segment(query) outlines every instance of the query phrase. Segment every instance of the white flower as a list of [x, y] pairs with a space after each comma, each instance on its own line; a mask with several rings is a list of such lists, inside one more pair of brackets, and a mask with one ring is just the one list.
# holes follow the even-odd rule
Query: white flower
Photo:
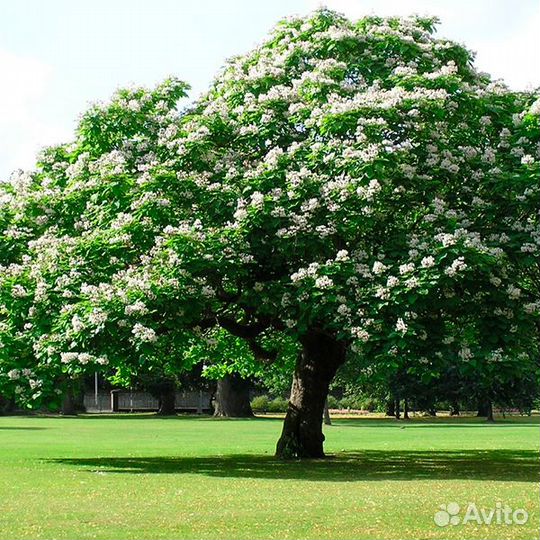
[[69, 363], [73, 361], [76, 361], [78, 357], [78, 353], [74, 352], [64, 352], [60, 354], [60, 358], [62, 363]]
[[523, 308], [525, 312], [529, 314], [540, 313], [540, 301], [535, 301], [537, 302], [532, 302], [524, 305]]
[[352, 328], [351, 329], [351, 335], [363, 342], [367, 342], [369, 340], [370, 336], [369, 331], [368, 333], [365, 329], [358, 327], [354, 327]]
[[251, 124], [246, 126], [242, 126], [239, 131], [240, 135], [255, 135], [259, 133], [259, 128], [257, 125]]
[[492, 122], [491, 118], [488, 116], [484, 116], [480, 118], [480, 121], [481, 125], [490, 125]]
[[401, 275], [406, 274], [404, 273], [412, 272], [413, 271], [415, 267], [414, 263], [410, 262], [412, 263], [403, 264], [399, 266], [399, 271]]
[[255, 207], [256, 208], [262, 208], [264, 201], [264, 195], [256, 190], [251, 196], [251, 206]]
[[444, 247], [448, 247], [455, 244], [456, 240], [453, 234], [447, 233], [441, 233], [437, 235], [436, 234], [435, 239], [439, 241], [443, 244]]
[[422, 268], [430, 268], [435, 265], [435, 260], [430, 254], [428, 257], [424, 257], [420, 263], [422, 266]]
[[401, 333], [404, 334], [407, 332], [408, 328], [407, 324], [406, 324], [402, 318], [398, 318], [396, 324], [395, 329], [396, 331]]
[[28, 294], [27, 293], [26, 289], [22, 286], [18, 284], [17, 284], [12, 287], [12, 296], [15, 298], [20, 298], [24, 297]]
[[533, 156], [529, 154], [525, 155], [521, 158], [521, 164], [527, 165], [532, 164], [536, 161], [535, 160]]
[[85, 325], [81, 318], [76, 314], [72, 317], [71, 323], [72, 325], [73, 331], [77, 333], [82, 331], [85, 327]]
[[333, 285], [333, 281], [327, 276], [321, 276], [315, 280], [315, 287], [321, 289], [327, 289], [332, 287]]
[[521, 289], [518, 288], [513, 285], [509, 285], [507, 289], [507, 293], [509, 298], [514, 300], [519, 298], [521, 295]]
[[525, 243], [521, 246], [520, 250], [521, 252], [526, 253], [535, 253], [538, 249], [537, 245], [530, 243]]
[[349, 254], [347, 250], [340, 250], [336, 255], [335, 260], [338, 261], [345, 261], [349, 260]]
[[98, 308], [96, 308], [89, 314], [88, 318], [89, 322], [94, 325], [97, 326], [101, 325], [105, 323], [108, 317], [107, 313], [106, 313], [102, 310]]
[[18, 380], [20, 377], [20, 371], [17, 369], [13, 369], [9, 371], [8, 371], [7, 375], [10, 380]]
[[142, 342], [155, 342], [157, 339], [156, 333], [153, 329], [146, 327], [139, 323], [136, 323], [132, 329], [132, 333], [136, 339]]
[[451, 277], [455, 276], [459, 271], [463, 271], [467, 268], [467, 264], [464, 261], [464, 257], [459, 257], [453, 261], [451, 266], [445, 269], [445, 274]]
[[378, 180], [374, 179], [369, 182], [368, 187], [361, 187], [363, 186], [357, 188], [357, 193], [360, 197], [364, 198], [369, 201], [373, 200], [374, 196], [381, 191], [381, 186]]
[[126, 306], [124, 310], [125, 315], [144, 315], [148, 313], [148, 310], [145, 304], [140, 300], [136, 300], [133, 304], [129, 305]]
[[373, 264], [372, 271], [373, 273], [377, 275], [382, 273], [388, 268], [382, 262], [378, 261], [377, 261]]
[[236, 221], [241, 221], [246, 218], [248, 214], [246, 209], [244, 208], [240, 208], [234, 212], [234, 217]]
[[85, 365], [92, 361], [93, 359], [92, 355], [91, 355], [87, 353], [80, 353], [78, 356], [78, 360], [81, 364]]
[[296, 272], [291, 275], [291, 281], [294, 283], [298, 282], [305, 278], [307, 276], [307, 272], [304, 268], [300, 269]]
[[139, 102], [137, 100], [133, 99], [129, 101], [127, 105], [129, 110], [136, 112], [140, 110], [141, 106]]
[[279, 147], [274, 147], [276, 148], [273, 148], [268, 152], [264, 158], [264, 161], [271, 167], [273, 167], [277, 165], [280, 157], [284, 154], [283, 149]]
[[540, 113], [540, 98], [539, 98], [532, 104], [529, 110], [529, 113], [535, 115], [539, 115]]
[[383, 300], [389, 299], [390, 296], [389, 291], [386, 287], [378, 286], [375, 291], [374, 295], [376, 295], [374, 296]]
[[406, 280], [406, 286], [410, 288], [414, 288], [418, 287], [420, 283], [418, 278], [415, 276], [412, 277]]

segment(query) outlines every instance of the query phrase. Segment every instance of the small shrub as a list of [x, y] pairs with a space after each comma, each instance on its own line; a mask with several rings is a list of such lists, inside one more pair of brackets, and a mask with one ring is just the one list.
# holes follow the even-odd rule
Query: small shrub
[[357, 401], [355, 398], [349, 397], [343, 397], [339, 402], [339, 407], [343, 409], [356, 409], [357, 407]]
[[269, 400], [268, 396], [264, 395], [260, 395], [262, 396], [256, 396], [251, 402], [251, 407], [254, 412], [267, 412], [269, 407]]
[[384, 403], [376, 398], [372, 397], [347, 396], [343, 398], [339, 401], [339, 406], [344, 409], [357, 410], [367, 411], [369, 412], [384, 411]]
[[288, 400], [281, 398], [276, 398], [268, 403], [268, 412], [276, 413], [280, 412], [278, 413], [286, 412], [288, 407]]

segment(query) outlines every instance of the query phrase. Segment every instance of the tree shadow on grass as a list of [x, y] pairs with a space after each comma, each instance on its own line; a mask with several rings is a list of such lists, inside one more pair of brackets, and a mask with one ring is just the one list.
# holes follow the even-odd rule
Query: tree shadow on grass
[[344, 482], [387, 480], [443, 480], [458, 479], [538, 482], [540, 478], [539, 455], [533, 450], [495, 450], [417, 451], [393, 451], [371, 450], [356, 452], [344, 452], [323, 460], [291, 461], [284, 462], [269, 456], [251, 455], [236, 455], [197, 457], [108, 457], [82, 458], [61, 458], [49, 460], [56, 463], [83, 467], [90, 472], [98, 472], [133, 474], [197, 474], [216, 477], [272, 479], [294, 479], [308, 481], [321, 481]]

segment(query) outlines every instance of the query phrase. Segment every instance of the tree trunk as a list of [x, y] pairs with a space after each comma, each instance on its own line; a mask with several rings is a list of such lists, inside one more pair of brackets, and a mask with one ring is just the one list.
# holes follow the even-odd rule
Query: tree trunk
[[451, 416], [459, 416], [460, 414], [460, 409], [459, 404], [457, 400], [453, 400], [451, 404], [450, 415]]
[[61, 408], [61, 415], [75, 415], [77, 414], [75, 397], [74, 393], [73, 384], [68, 382], [68, 385], [63, 396]]
[[233, 373], [218, 380], [215, 401], [215, 405], [214, 416], [223, 417], [235, 417], [240, 418], [253, 416], [253, 412], [250, 404], [249, 394], [250, 384], [248, 380], [244, 379], [237, 373]]
[[159, 408], [157, 414], [161, 416], [172, 416], [176, 414], [175, 404], [176, 394], [174, 389], [169, 389], [161, 392], [159, 396]]
[[395, 415], [396, 419], [400, 419], [401, 415], [400, 402], [399, 398], [396, 398], [394, 403], [395, 403], [394, 407]]
[[406, 398], [404, 401], [404, 410], [403, 417], [405, 420], [409, 420], [410, 419], [409, 414], [409, 410], [408, 401]]
[[334, 338], [319, 331], [311, 330], [301, 340], [303, 348], [297, 360], [287, 413], [284, 421], [282, 433], [276, 448], [276, 456], [283, 459], [302, 458], [324, 458], [323, 446], [324, 436], [322, 432], [323, 411], [330, 384], [338, 368], [345, 361], [345, 346]]
[[393, 397], [391, 399], [387, 400], [386, 407], [386, 416], [390, 416], [395, 417], [395, 401]]
[[9, 414], [15, 410], [15, 402], [11, 399], [5, 398], [4, 396], [0, 395], [0, 416], [4, 415]]
[[66, 380], [65, 384], [66, 384], [62, 401], [60, 414], [65, 415], [76, 415], [80, 412], [85, 412], [84, 399], [84, 394], [81, 385], [81, 379], [76, 378]]
[[489, 422], [494, 422], [493, 407], [492, 401], [491, 400], [487, 400], [486, 405], [487, 410], [486, 413], [486, 420]]
[[478, 400], [477, 411], [477, 417], [486, 417], [488, 412], [487, 401], [484, 399], [480, 399]]
[[325, 425], [330, 425], [332, 424], [331, 419], [329, 412], [328, 404], [328, 400], [326, 399], [324, 404], [323, 417], [323, 421]]

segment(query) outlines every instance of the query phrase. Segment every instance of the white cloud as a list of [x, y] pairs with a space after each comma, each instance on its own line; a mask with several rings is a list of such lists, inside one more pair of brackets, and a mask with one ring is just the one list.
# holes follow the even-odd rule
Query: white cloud
[[43, 108], [43, 99], [52, 80], [52, 68], [46, 64], [33, 58], [17, 55], [5, 50], [0, 50], [0, 72], [2, 76], [2, 83], [0, 87], [0, 139], [2, 143], [0, 147], [0, 179], [5, 180], [15, 168], [29, 168], [33, 166], [36, 154], [46, 141], [49, 144], [59, 142], [66, 137], [66, 133], [59, 126], [45, 120], [45, 116]]
[[[323, 2], [316, 0], [307, 0], [311, 10], [324, 5], [354, 19], [367, 15], [390, 16], [394, 15], [403, 16], [415, 14], [437, 16], [442, 20], [437, 34], [465, 44], [470, 49], [477, 52], [476, 65], [478, 69], [489, 73], [495, 78], [502, 78], [513, 89], [523, 89], [540, 85], [540, 64], [537, 53], [537, 36], [540, 25], [540, 3], [523, 0], [519, 2], [511, 2], [499, 0], [409, 0], [327, 0]], [[535, 6], [530, 14], [529, 6]]]

